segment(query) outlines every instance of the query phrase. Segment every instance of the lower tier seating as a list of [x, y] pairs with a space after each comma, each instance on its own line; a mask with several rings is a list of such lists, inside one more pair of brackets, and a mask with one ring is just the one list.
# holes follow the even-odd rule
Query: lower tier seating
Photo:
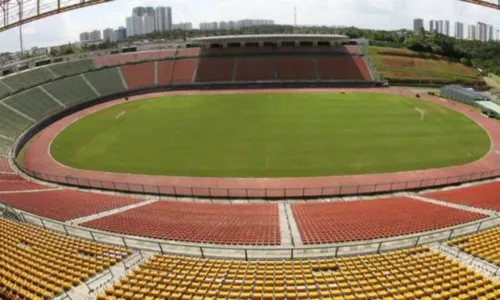
[[12, 168], [10, 166], [9, 161], [7, 157], [0, 157], [0, 172], [12, 172]]
[[190, 84], [192, 83], [198, 60], [196, 59], [178, 59], [180, 60], [175, 60], [174, 65], [174, 69], [173, 73], [172, 84]]
[[439, 229], [448, 227], [485, 218], [485, 215], [480, 214], [402, 197], [403, 198], [394, 198], [348, 202], [314, 203], [293, 204], [292, 209], [303, 243], [308, 244], [343, 242], [392, 237]]
[[313, 57], [284, 57], [280, 58], [277, 58], [278, 72], [278, 79], [283, 80], [317, 80], [317, 75], [315, 69], [315, 62]]
[[38, 85], [51, 80], [55, 78], [46, 67], [41, 67], [25, 71], [5, 77], [3, 81], [15, 91]]
[[256, 57], [252, 58], [239, 58], [237, 64], [237, 72], [235, 76], [235, 81], [248, 81], [271, 80], [275, 80], [276, 76], [276, 59], [272, 57]]
[[102, 95], [107, 95], [121, 92], [125, 91], [125, 87], [122, 81], [119, 73], [118, 68], [109, 68], [89, 73], [87, 73], [84, 75], [96, 90]]
[[174, 64], [174, 60], [168, 60], [166, 61], [161, 61], [156, 64], [158, 64], [157, 68], [158, 76], [158, 84], [161, 85], [170, 85], [172, 78], [172, 73]]
[[14, 145], [14, 141], [0, 137], [0, 155], [4, 155], [6, 156], [10, 155], [11, 150]]
[[500, 194], [498, 193], [500, 190], [500, 182], [494, 182], [492, 183], [484, 184], [445, 191], [428, 193], [424, 194], [425, 197], [437, 199], [443, 201], [486, 209], [500, 211]]
[[458, 238], [448, 242], [448, 246], [456, 246], [462, 251], [466, 253], [480, 258], [496, 265], [500, 267], [500, 227], [498, 227], [493, 229], [485, 231], [481, 233], [476, 234]]
[[68, 106], [70, 106], [90, 100], [96, 98], [97, 96], [93, 90], [86, 83], [81, 76], [73, 76], [52, 82], [43, 86], [47, 91], [61, 102]]
[[351, 299], [483, 299], [500, 299], [500, 282], [491, 280], [449, 259], [445, 255], [432, 252], [427, 247], [422, 247], [382, 254], [333, 259], [323, 259], [292, 261], [249, 261], [205, 259], [162, 255], [156, 255], [141, 264], [102, 293], [97, 296], [97, 300], [132, 299], [273, 299], [277, 300], [292, 299]]
[[277, 205], [259, 204], [250, 205], [240, 204], [185, 203], [179, 202], [161, 201], [85, 223], [84, 226], [110, 231], [130, 234], [147, 237], [188, 242], [228, 244], [265, 245], [275, 245], [280, 244], [280, 231]]
[[324, 57], [318, 56], [317, 61], [318, 69], [321, 80], [372, 80], [370, 74], [369, 70], [362, 56], [342, 56]]
[[155, 70], [153, 61], [148, 63], [136, 64], [121, 66], [120, 68], [124, 78], [127, 83], [129, 90], [132, 90], [154, 86], [155, 82], [155, 73], [154, 75]]
[[95, 243], [80, 239], [69, 237], [27, 224], [0, 219], [0, 278], [0, 291], [5, 299], [25, 299], [36, 300], [49, 299], [66, 291], [122, 260], [132, 252], [122, 248]]
[[16, 139], [18, 137], [27, 129], [31, 126], [34, 122], [29, 119], [2, 105], [0, 107], [0, 133], [1, 135], [12, 139]]
[[69, 190], [57, 190], [55, 191], [50, 191], [26, 193], [3, 194], [1, 198], [3, 202], [14, 208], [18, 209], [41, 216], [62, 221], [66, 221], [86, 216], [121, 207], [137, 203], [143, 201], [140, 199], [127, 198]]
[[49, 65], [48, 67], [52, 72], [58, 76], [68, 76], [84, 72], [88, 72], [90, 70], [95, 68], [95, 66], [92, 59], [84, 59], [82, 60], [66, 62]]
[[196, 77], [196, 82], [230, 82], [232, 81], [235, 63], [235, 59], [230, 57], [228, 58], [200, 58], [199, 61]]
[[39, 88], [33, 88], [14, 95], [4, 100], [6, 104], [28, 116], [36, 120], [40, 120], [45, 117], [51, 114], [60, 109], [62, 109], [61, 105], [52, 99], [45, 93]]
[[0, 99], [1, 99], [7, 96], [11, 93], [11, 90], [3, 84], [2, 83], [1, 79], [0, 82]]

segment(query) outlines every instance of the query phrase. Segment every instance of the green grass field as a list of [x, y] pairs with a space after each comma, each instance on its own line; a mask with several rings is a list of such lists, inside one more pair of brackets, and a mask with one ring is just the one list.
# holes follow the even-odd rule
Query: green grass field
[[[376, 173], [442, 167], [475, 161], [489, 151], [489, 137], [479, 126], [464, 116], [441, 106], [421, 100], [383, 94], [350, 94], [304, 93], [300, 94], [260, 94], [175, 96], [124, 103], [98, 112], [72, 124], [59, 135], [52, 144], [52, 155], [63, 164], [76, 168], [129, 173], [189, 176], [244, 177], [286, 177]], [[424, 122], [416, 108], [426, 111]]]

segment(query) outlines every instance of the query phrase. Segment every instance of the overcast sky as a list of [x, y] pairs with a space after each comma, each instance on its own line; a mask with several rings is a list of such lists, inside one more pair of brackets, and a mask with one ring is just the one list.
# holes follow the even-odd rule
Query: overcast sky
[[[292, 0], [132, 0], [115, 0], [115, 1], [51, 17], [23, 26], [25, 48], [56, 45], [77, 41], [80, 32], [96, 29], [123, 26], [133, 7], [138, 6], [172, 6], [174, 23], [191, 21], [195, 26], [200, 22], [207, 21], [232, 20], [251, 18], [272, 19], [281, 24], [293, 24], [293, 8], [297, 5], [298, 17], [298, 24], [303, 25], [337, 25], [379, 29], [390, 29], [411, 28], [413, 19], [419, 17], [423, 18], [427, 28], [429, 19], [447, 19], [451, 21], [461, 21], [467, 23], [474, 23], [481, 21], [494, 25], [496, 29], [500, 29], [500, 11], [484, 8], [454, 0]], [[0, 33], [0, 51], [19, 51], [19, 29], [13, 29], [8, 31]]]

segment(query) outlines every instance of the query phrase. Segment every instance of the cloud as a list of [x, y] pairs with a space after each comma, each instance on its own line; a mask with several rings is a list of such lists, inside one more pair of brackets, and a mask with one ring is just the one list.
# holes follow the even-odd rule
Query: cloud
[[[107, 3], [47, 18], [24, 26], [25, 41], [26, 47], [56, 45], [78, 40], [79, 32], [97, 29], [114, 28], [124, 24], [126, 17], [130, 15], [133, 7], [138, 6], [159, 6], [168, 5], [172, 7], [174, 22], [193, 22], [196, 26], [199, 22], [208, 21], [233, 20], [247, 18], [261, 18], [272, 19], [281, 24], [293, 24], [294, 18], [293, 9], [297, 6], [298, 18], [298, 23], [302, 25], [331, 25], [356, 26], [364, 28], [389, 29], [411, 28], [413, 19], [418, 17], [426, 19], [426, 25], [430, 19], [447, 19], [452, 22], [459, 21], [467, 23], [486, 22], [500, 29], [499, 11], [464, 3], [458, 0], [345, 0], [186, 0], [171, 0], [167, 3], [163, 0], [116, 0]], [[19, 49], [18, 30], [14, 29], [0, 33], [0, 51], [14, 51]]]

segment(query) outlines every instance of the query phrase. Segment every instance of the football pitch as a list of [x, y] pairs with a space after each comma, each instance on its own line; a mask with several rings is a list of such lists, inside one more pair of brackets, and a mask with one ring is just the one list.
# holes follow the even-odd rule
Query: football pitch
[[394, 95], [358, 93], [353, 94], [323, 93], [269, 94], [222, 94], [178, 95], [123, 103], [94, 113], [72, 124], [56, 137], [51, 146], [51, 152], [55, 159], [68, 166], [83, 169], [126, 173], [160, 175], [229, 177], [297, 177], [378, 173], [435, 168], [463, 164], [476, 160], [488, 153], [490, 142], [487, 133], [470, 119], [445, 107], [421, 100]]

